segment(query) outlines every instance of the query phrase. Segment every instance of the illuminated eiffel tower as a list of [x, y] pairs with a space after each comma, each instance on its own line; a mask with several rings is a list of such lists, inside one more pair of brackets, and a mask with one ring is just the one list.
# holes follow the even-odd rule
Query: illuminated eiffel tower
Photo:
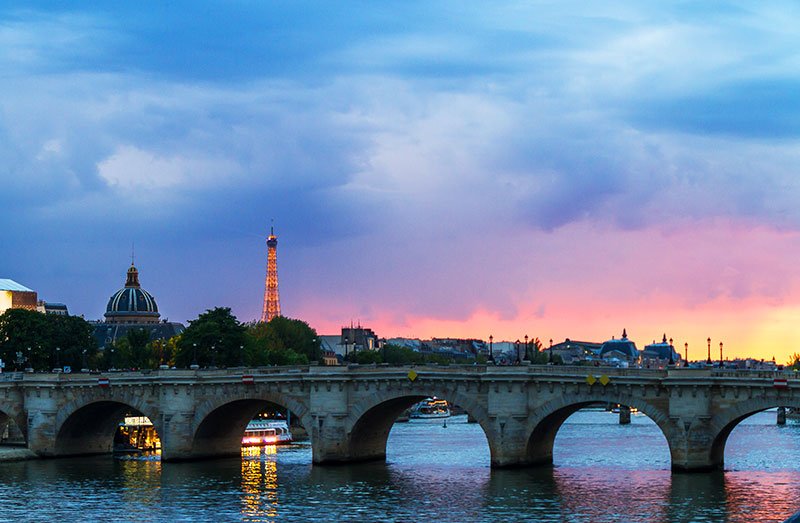
[[268, 251], [264, 298], [261, 322], [268, 322], [277, 316], [281, 316], [278, 286], [277, 259], [277, 238], [274, 234], [272, 226], [267, 241]]

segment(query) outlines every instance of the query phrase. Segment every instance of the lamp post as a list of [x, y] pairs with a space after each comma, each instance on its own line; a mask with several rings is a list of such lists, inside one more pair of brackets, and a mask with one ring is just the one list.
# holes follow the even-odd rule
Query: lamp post
[[519, 349], [520, 347], [520, 341], [518, 338], [515, 342], [515, 349], [517, 357], [516, 362], [518, 364], [520, 364], [521, 361]]
[[33, 365], [31, 357], [31, 347], [27, 347], [27, 355], [28, 353], [27, 364], [28, 362], [27, 368], [31, 369], [32, 372], [33, 368]]
[[707, 365], [712, 365], [712, 359], [711, 361], [710, 350], [711, 340], [710, 336], [707, 340], [708, 349], [707, 360]]
[[82, 358], [83, 368], [86, 369], [88, 368], [87, 359], [87, 349], [83, 349], [82, 352]]
[[673, 356], [674, 351], [673, 340], [671, 337], [669, 340], [669, 358], [668, 365], [674, 365], [675, 362]]
[[197, 343], [193, 343], [193, 357], [192, 362], [190, 366], [190, 368], [195, 369], [199, 368], [199, 366], [197, 362]]
[[244, 367], [244, 349], [243, 345], [240, 345], [240, 351], [239, 356], [240, 366], [243, 367]]
[[685, 342], [685, 347], [684, 345], [685, 350], [684, 365], [684, 367], [688, 367], [688, 342]]
[[61, 367], [60, 362], [60, 347], [56, 347], [56, 367], [60, 368]]
[[527, 334], [524, 336], [525, 344], [525, 353], [524, 358], [525, 360], [529, 360], [530, 359], [529, 354], [529, 346], [528, 342], [529, 338]]
[[720, 350], [720, 368], [724, 367], [723, 366], [723, 342], [720, 342], [719, 346]]
[[493, 363], [495, 362], [493, 355], [493, 336], [491, 335], [489, 336], [490, 346], [490, 350], [489, 361]]
[[212, 343], [211, 350], [211, 354], [212, 358], [211, 365], [212, 368], [216, 368], [216, 345]]
[[110, 369], [114, 369], [115, 368], [114, 363], [114, 349], [113, 346], [110, 350]]
[[553, 341], [551, 338], [549, 341], [549, 363], [553, 363]]

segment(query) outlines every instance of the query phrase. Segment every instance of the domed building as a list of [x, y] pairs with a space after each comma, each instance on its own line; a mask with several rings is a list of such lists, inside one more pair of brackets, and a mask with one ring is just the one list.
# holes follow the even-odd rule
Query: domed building
[[622, 337], [618, 339], [613, 338], [604, 342], [600, 348], [599, 355], [603, 360], [615, 360], [624, 361], [630, 363], [636, 363], [640, 356], [639, 352], [634, 342], [628, 339], [627, 332], [623, 329]]
[[643, 366], [660, 368], [670, 364], [680, 364], [682, 359], [680, 355], [674, 348], [670, 338], [669, 343], [664, 333], [661, 343], [656, 343], [655, 341], [651, 344], [645, 346], [641, 354]]
[[184, 326], [179, 323], [164, 321], [160, 321], [160, 315], [155, 298], [147, 291], [140, 286], [138, 269], [132, 264], [128, 270], [125, 286], [114, 293], [109, 299], [104, 316], [106, 321], [94, 323], [94, 336], [100, 348], [110, 345], [126, 335], [128, 331], [135, 329], [144, 329], [150, 333], [150, 339], [168, 339], [184, 331]]

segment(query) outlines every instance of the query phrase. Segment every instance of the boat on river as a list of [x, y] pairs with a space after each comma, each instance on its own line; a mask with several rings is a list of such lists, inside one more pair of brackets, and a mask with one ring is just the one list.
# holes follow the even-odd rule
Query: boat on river
[[428, 398], [414, 405], [410, 410], [409, 414], [409, 418], [414, 419], [428, 419], [447, 418], [451, 416], [449, 406], [446, 400], [434, 398]]
[[293, 440], [287, 421], [283, 420], [277, 420], [259, 419], [250, 421], [247, 426], [242, 441], [242, 446], [251, 446], [278, 445], [291, 443]]

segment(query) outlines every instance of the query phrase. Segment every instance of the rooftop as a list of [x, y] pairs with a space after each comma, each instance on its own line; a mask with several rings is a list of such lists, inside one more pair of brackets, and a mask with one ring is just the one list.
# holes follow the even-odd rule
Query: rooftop
[[10, 279], [0, 279], [0, 290], [6, 291], [36, 292]]

